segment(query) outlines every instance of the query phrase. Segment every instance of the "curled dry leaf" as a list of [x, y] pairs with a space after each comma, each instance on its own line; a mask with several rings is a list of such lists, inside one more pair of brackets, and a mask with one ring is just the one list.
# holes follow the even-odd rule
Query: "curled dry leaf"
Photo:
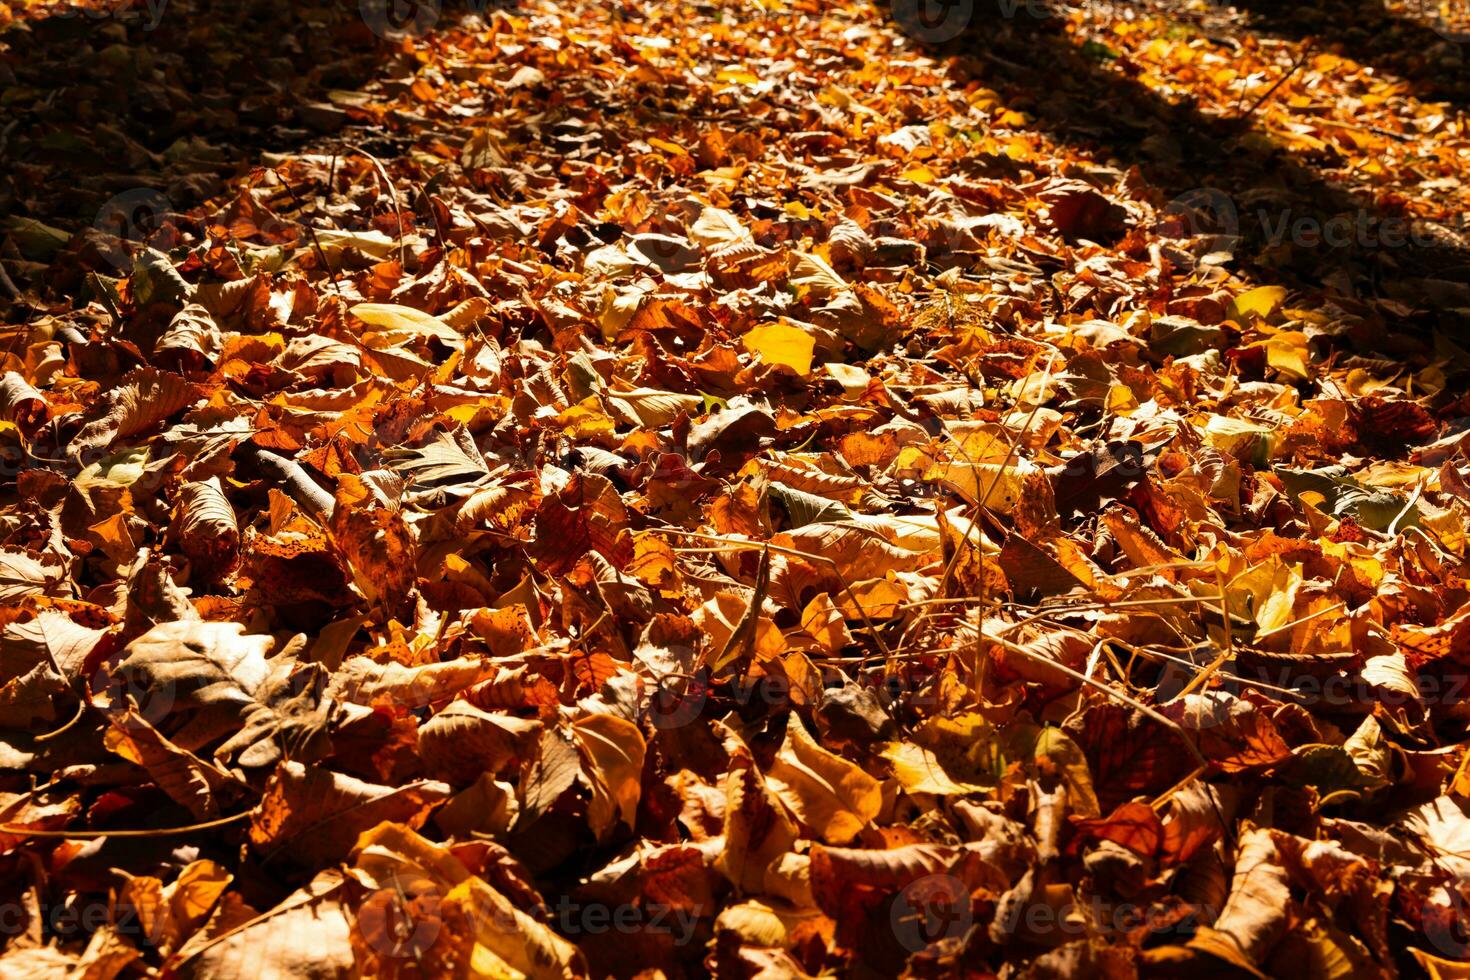
[[25, 380], [24, 376], [9, 370], [0, 380], [0, 415], [26, 433], [34, 432], [46, 421], [50, 413], [44, 395]]
[[793, 713], [788, 720], [786, 738], [767, 774], [767, 780], [775, 793], [799, 820], [826, 842], [840, 844], [848, 843], [877, 815], [881, 807], [881, 788], [879, 782], [852, 763], [818, 745]]
[[320, 694], [325, 678], [319, 666], [299, 663], [293, 653], [302, 646], [299, 639], [267, 658], [275, 645], [271, 637], [244, 633], [241, 624], [182, 621], [159, 625], [127, 645], [105, 688], [113, 710], [127, 712], [135, 694], [141, 694], [137, 707], [149, 718], [168, 723], [172, 738], [185, 750], [195, 751], [211, 745], [216, 758], [237, 758], [243, 766], [271, 766], [283, 753], [309, 756], [326, 723]]
[[215, 477], [209, 480], [184, 484], [180, 489], [177, 500], [178, 513], [175, 521], [182, 551], [210, 572], [228, 570], [237, 559], [239, 547], [239, 529], [234, 510], [224, 492], [219, 479]]
[[271, 976], [344, 977], [352, 974], [355, 962], [350, 943], [351, 917], [345, 902], [346, 880], [339, 871], [324, 871], [268, 912], [236, 922], [222, 921], [220, 934], [206, 937], [192, 950], [187, 945], [173, 967], [179, 976], [205, 980], [217, 980], [245, 975]]
[[159, 338], [154, 347], [154, 360], [159, 366], [182, 373], [203, 370], [212, 364], [221, 350], [223, 343], [220, 328], [206, 308], [197, 304], [189, 304], [182, 308], [171, 320], [167, 329]]
[[144, 368], [110, 393], [99, 416], [89, 420], [71, 440], [68, 448], [77, 458], [110, 449], [117, 439], [134, 436], [162, 422], [196, 401], [200, 391], [177, 374]]

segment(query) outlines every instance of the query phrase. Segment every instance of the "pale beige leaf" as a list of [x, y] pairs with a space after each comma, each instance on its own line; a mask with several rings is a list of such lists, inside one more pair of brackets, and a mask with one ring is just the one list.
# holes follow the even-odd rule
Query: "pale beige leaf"
[[343, 875], [336, 870], [321, 871], [311, 882], [262, 915], [253, 918], [186, 953], [187, 957], [175, 966], [176, 975], [187, 980], [237, 980], [243, 976], [263, 980], [338, 980], [355, 974], [354, 959], [350, 942], [351, 915], [344, 902]]

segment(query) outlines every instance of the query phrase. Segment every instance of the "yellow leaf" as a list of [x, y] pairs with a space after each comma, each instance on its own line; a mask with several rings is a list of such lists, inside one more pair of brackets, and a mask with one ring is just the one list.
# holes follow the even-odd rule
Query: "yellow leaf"
[[994, 786], [999, 782], [1004, 766], [998, 735], [994, 726], [977, 713], [967, 712], [951, 718], [935, 717], [927, 721], [916, 735], [915, 741], [924, 748], [942, 772], [959, 785]]
[[1005, 144], [1004, 151], [1007, 156], [1014, 160], [1022, 161], [1030, 159], [1032, 155], [1032, 147], [1024, 136], [1014, 136]]
[[1027, 476], [1040, 469], [1027, 460], [1018, 459], [1006, 467], [996, 463], [971, 463], [964, 460], [937, 463], [924, 474], [925, 481], [941, 483], [968, 501], [980, 504], [1000, 514], [1010, 514], [1022, 497]]
[[1268, 319], [1286, 298], [1287, 288], [1279, 286], [1263, 286], [1248, 291], [1236, 297], [1232, 304], [1231, 318], [1243, 323], [1253, 318]]
[[815, 639], [820, 647], [830, 653], [835, 653], [852, 642], [852, 637], [847, 629], [844, 616], [834, 603], [828, 593], [824, 592], [814, 597], [803, 610], [801, 625], [803, 630]]
[[169, 903], [171, 917], [183, 936], [189, 935], [201, 924], [234, 877], [223, 867], [210, 860], [196, 860], [187, 866], [175, 881], [163, 890], [163, 896]]
[[[359, 879], [376, 888], [376, 894], [403, 899], [424, 890], [442, 895], [437, 912], [442, 926], [428, 936], [419, 952], [426, 974], [558, 980], [587, 974], [585, 964], [578, 949], [543, 923], [520, 910], [509, 898], [465, 867], [448, 849], [433, 843], [400, 824], [384, 822], [361, 834], [352, 856]], [[365, 975], [397, 975], [397, 965], [383, 962], [398, 949], [391, 935], [362, 943], [358, 951]], [[470, 963], [459, 959], [467, 952]]]
[[595, 394], [559, 413], [557, 418], [564, 435], [575, 440], [595, 439], [600, 436], [611, 436], [616, 430], [616, 421], [604, 413], [600, 402]]
[[688, 151], [683, 147], [670, 141], [654, 137], [650, 137], [648, 141], [652, 147], [662, 150], [667, 153], [671, 153], [676, 155], [687, 155]]
[[[708, 649], [718, 652], [728, 643], [749, 605], [749, 601], [736, 593], [718, 592], [694, 611], [690, 617], [708, 637]], [[784, 636], [768, 615], [758, 615], [755, 627], [754, 656], [758, 662], [779, 656], [787, 648]]]
[[1454, 960], [1444, 959], [1417, 949], [1409, 949], [1408, 952], [1412, 954], [1426, 974], [1433, 980], [1470, 980], [1470, 964]]
[[743, 336], [742, 341], [747, 350], [761, 357], [766, 363], [787, 365], [799, 375], [806, 376], [810, 374], [815, 343], [811, 336], [799, 328], [786, 323], [778, 322], [754, 328]]
[[1382, 562], [1373, 556], [1371, 552], [1362, 545], [1349, 542], [1337, 542], [1324, 538], [1319, 541], [1325, 556], [1337, 559], [1350, 566], [1358, 579], [1371, 588], [1376, 588], [1388, 573]]
[[828, 843], [844, 844], [852, 840], [880, 812], [882, 801], [881, 787], [877, 780], [852, 763], [820, 747], [807, 732], [793, 712], [789, 717], [787, 737], [767, 775], [767, 781], [781, 801], [804, 823]]
[[1235, 578], [1226, 591], [1227, 597], [1243, 613], [1253, 616], [1262, 633], [1274, 630], [1292, 621], [1297, 594], [1303, 583], [1299, 565], [1285, 562], [1274, 555]]
[[1470, 751], [1466, 751], [1453, 777], [1448, 791], [1449, 795], [1465, 798], [1470, 798]]
[[1125, 385], [1119, 384], [1112, 384], [1106, 397], [1106, 407], [1108, 411], [1114, 414], [1126, 416], [1139, 408], [1139, 404], [1136, 397], [1131, 389]]
[[453, 406], [443, 413], [454, 421], [462, 424], [474, 434], [503, 417], [508, 401], [504, 396], [486, 395], [476, 401]]
[[980, 784], [955, 780], [946, 772], [932, 752], [911, 742], [892, 742], [886, 744], [879, 754], [891, 763], [894, 776], [907, 792], [940, 795], [960, 795], [983, 792], [988, 788]]
[[1090, 767], [1085, 755], [1079, 746], [1059, 728], [1047, 727], [1038, 732], [1033, 750], [1035, 760], [1046, 759], [1052, 770], [1058, 772], [1069, 787], [1069, 804], [1075, 813], [1085, 817], [1098, 817], [1100, 810], [1093, 786]]
[[728, 67], [720, 70], [717, 76], [717, 81], [727, 83], [747, 85], [757, 84], [760, 80], [758, 76], [743, 68]]
[[599, 839], [619, 820], [632, 827], [641, 793], [641, 780], [646, 744], [638, 726], [626, 719], [607, 714], [590, 713], [572, 724], [573, 734], [584, 759], [584, 774], [592, 788], [592, 797], [588, 812], [588, 820]]
[[1270, 366], [1291, 376], [1292, 380], [1305, 380], [1310, 376], [1307, 364], [1307, 359], [1309, 352], [1306, 334], [1295, 331], [1285, 331], [1262, 342], [1266, 352], [1267, 361]]
[[627, 568], [627, 572], [647, 585], [662, 590], [676, 590], [682, 587], [682, 579], [677, 567], [677, 557], [671, 545], [660, 535], [654, 532], [641, 532], [634, 537], [634, 558]]
[[365, 338], [371, 348], [380, 349], [417, 339], [434, 338], [453, 346], [459, 345], [462, 341], [461, 335], [438, 318], [413, 308], [390, 304], [363, 303], [353, 306], [349, 312], [360, 321], [378, 329], [369, 331]]
[[899, 607], [908, 602], [910, 596], [906, 589], [899, 583], [886, 578], [874, 578], [853, 583], [850, 592], [846, 589], [839, 595], [841, 612], [848, 618], [859, 619], [865, 615], [873, 620], [897, 617]]
[[1441, 509], [1421, 505], [1420, 524], [1432, 531], [1446, 549], [1458, 556], [1464, 556], [1470, 536], [1470, 513], [1461, 501], [1451, 498], [1448, 507]]
[[1355, 397], [1363, 397], [1380, 388], [1389, 387], [1389, 382], [1376, 378], [1366, 370], [1358, 368], [1349, 371], [1346, 377], [1341, 384], [1346, 393]]

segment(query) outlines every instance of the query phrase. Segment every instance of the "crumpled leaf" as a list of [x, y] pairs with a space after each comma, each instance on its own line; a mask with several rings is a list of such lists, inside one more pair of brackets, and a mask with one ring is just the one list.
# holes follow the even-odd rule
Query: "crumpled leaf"
[[376, 785], [345, 775], [291, 761], [283, 761], [274, 772], [259, 805], [251, 812], [250, 843], [268, 859], [286, 857], [308, 866], [331, 862], [347, 854], [363, 831], [384, 821], [401, 822], [416, 828], [428, 818], [431, 808], [452, 794], [448, 784], [422, 779], [394, 787]]
[[72, 455], [89, 463], [119, 439], [134, 436], [160, 423], [194, 402], [199, 396], [198, 390], [180, 376], [166, 372], [147, 369], [137, 372], [109, 393], [101, 415], [88, 421], [69, 443]]
[[800, 821], [829, 843], [841, 844], [849, 842], [876, 816], [881, 806], [881, 791], [878, 781], [853, 764], [819, 746], [793, 713], [788, 722], [786, 738], [766, 776], [773, 791]]
[[125, 692], [141, 692], [141, 709], [156, 720], [188, 713], [187, 723], [173, 736], [185, 750], [197, 750], [225, 738], [213, 751], [217, 758], [237, 758], [240, 764], [251, 767], [273, 765], [283, 754], [310, 755], [325, 726], [325, 708], [320, 699], [326, 673], [317, 665], [302, 665], [285, 650], [267, 659], [275, 644], [271, 637], [244, 633], [241, 624], [184, 621], [160, 624], [127, 646], [114, 673], [123, 682]]

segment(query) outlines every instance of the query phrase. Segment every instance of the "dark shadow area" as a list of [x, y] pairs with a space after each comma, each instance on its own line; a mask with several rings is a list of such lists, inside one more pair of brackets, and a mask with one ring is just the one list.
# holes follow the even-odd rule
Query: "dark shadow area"
[[1418, 98], [1470, 108], [1470, 76], [1464, 63], [1470, 52], [1446, 35], [1470, 41], [1447, 27], [1443, 33], [1434, 29], [1433, 15], [1427, 11], [1423, 22], [1394, 14], [1383, 5], [1383, 0], [1320, 0], [1314, 3], [1291, 3], [1278, 0], [1229, 0], [1232, 6], [1249, 15], [1247, 25], [1253, 32], [1295, 41], [1315, 39], [1320, 49], [1337, 52], [1358, 62], [1395, 74], [1411, 83]]
[[[1085, 44], [1065, 31], [1061, 17], [1020, 8], [1007, 18], [994, 9], [995, 0], [978, 0], [967, 29], [952, 41], [923, 47], [933, 55], [957, 57], [956, 70], [998, 91], [1007, 107], [1025, 111], [1052, 137], [1126, 171], [1134, 168], [1163, 204], [1178, 200], [1185, 211], [1203, 203], [1204, 212], [1195, 215], [1195, 231], [1230, 231], [1229, 220], [1212, 225], [1225, 201], [1243, 238], [1234, 267], [1264, 282], [1382, 302], [1346, 303], [1348, 310], [1365, 318], [1362, 342], [1389, 349], [1398, 340], [1426, 337], [1425, 327], [1463, 333], [1470, 319], [1470, 249], [1460, 231], [1416, 220], [1376, 203], [1359, 190], [1333, 182], [1292, 153], [1272, 147], [1252, 131], [1250, 121], [1214, 113], [1188, 101], [1176, 105], [1128, 74], [1136, 69], [1099, 45]], [[1296, 233], [1298, 228], [1324, 228], [1336, 218], [1335, 230], [1351, 227], [1347, 243], [1335, 244]], [[1326, 156], [1314, 161], [1329, 169], [1343, 162]]]
[[329, 104], [328, 90], [357, 88], [377, 71], [394, 50], [365, 28], [355, 4], [179, 0], [108, 4], [107, 10], [58, 7], [0, 32], [0, 87], [7, 89], [5, 135], [0, 144], [0, 212], [33, 217], [69, 230], [93, 223], [104, 203], [122, 193], [150, 191], [164, 195], [176, 208], [186, 209], [223, 190], [223, 179], [252, 167], [263, 151], [290, 151], [348, 122], [343, 112]]
[[[370, 102], [415, 71], [403, 38], [514, 5], [510, 0], [88, 0], [89, 7], [49, 2], [0, 27], [0, 261], [0, 303], [28, 290], [54, 301], [75, 293], [90, 269], [110, 276], [131, 267], [130, 250], [166, 224], [201, 229], [204, 202], [226, 200], [241, 181], [277, 155], [352, 146], [385, 160], [400, 155], [413, 140], [413, 120], [373, 113]], [[310, 202], [317, 191], [300, 186], [290, 193]], [[60, 274], [52, 262], [60, 255], [70, 256]]]
[[0, 215], [30, 216], [69, 231], [95, 223], [103, 206], [121, 194], [160, 195], [181, 212], [224, 190], [224, 181], [259, 164], [262, 153], [287, 153], [342, 136], [384, 157], [398, 153], [394, 139], [364, 113], [353, 116], [351, 94], [373, 79], [411, 73], [402, 53], [401, 31], [446, 25], [468, 13], [487, 13], [505, 5], [492, 0], [209, 0], [95, 0], [89, 9], [55, 3], [0, 30]]
[[[0, 214], [29, 216], [70, 231], [97, 223], [102, 209], [121, 194], [159, 195], [180, 212], [224, 191], [226, 179], [255, 167], [263, 153], [288, 152], [344, 136], [386, 157], [395, 152], [391, 133], [352, 114], [349, 93], [373, 78], [409, 74], [373, 14], [389, 11], [401, 28], [429, 9], [442, 27], [461, 12], [484, 12], [487, 0], [470, 0], [442, 9], [392, 1], [176, 0], [115, 0], [108, 13], [56, 10], [0, 33]], [[1164, 203], [1180, 199], [1183, 211], [1206, 205], [1189, 223], [1197, 230], [1241, 232], [1238, 267], [1262, 280], [1391, 303], [1361, 304], [1351, 312], [1399, 326], [1464, 328], [1470, 303], [1470, 250], [1461, 232], [1417, 221], [1319, 173], [1343, 163], [1325, 154], [1316, 159], [1273, 149], [1243, 121], [1186, 102], [1176, 105], [1129, 75], [1132, 66], [1067, 34], [1061, 18], [1014, 0], [976, 0], [967, 30], [931, 53], [956, 56], [959, 77], [972, 76], [999, 92], [1008, 106], [1028, 112], [1048, 134], [1123, 170], [1134, 168]], [[1380, 0], [1333, 0], [1320, 9], [1240, 0], [1269, 23], [1329, 27], [1370, 46], [1429, 41], [1398, 18], [1376, 38]], [[1225, 199], [1233, 215], [1211, 228], [1219, 210], [1208, 205]], [[1334, 239], [1309, 237], [1312, 228], [1338, 230]], [[1330, 13], [1340, 6], [1360, 12], [1355, 21]]]

